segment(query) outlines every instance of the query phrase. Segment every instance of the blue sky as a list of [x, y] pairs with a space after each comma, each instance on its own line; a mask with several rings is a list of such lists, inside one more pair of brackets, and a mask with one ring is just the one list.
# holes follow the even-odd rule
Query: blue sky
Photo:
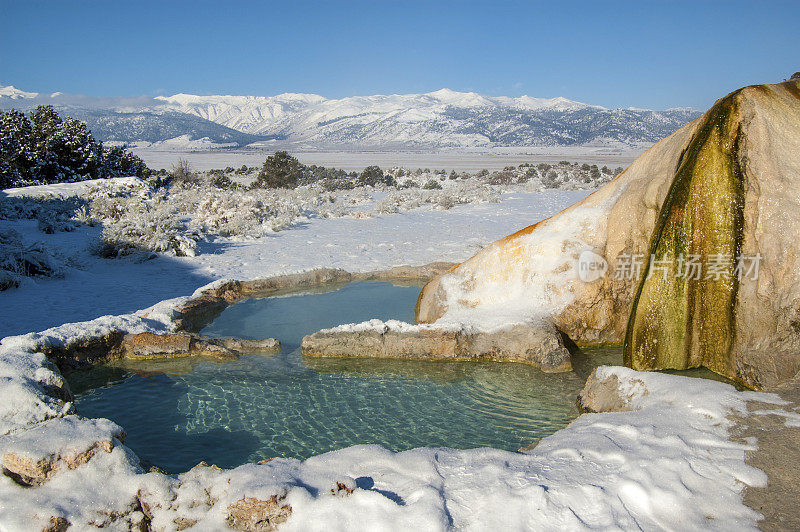
[[179, 93], [272, 95], [283, 92], [310, 92], [332, 97], [386, 93], [428, 92], [444, 87], [493, 95], [560, 96], [610, 107], [636, 106], [660, 109], [676, 106], [706, 107], [723, 94], [747, 84], [780, 81], [800, 69], [798, 37], [800, 1], [694, 2], [471, 2], [372, 2], [118, 1], [0, 1], [0, 83], [38, 92], [58, 91], [99, 96], [135, 96]]

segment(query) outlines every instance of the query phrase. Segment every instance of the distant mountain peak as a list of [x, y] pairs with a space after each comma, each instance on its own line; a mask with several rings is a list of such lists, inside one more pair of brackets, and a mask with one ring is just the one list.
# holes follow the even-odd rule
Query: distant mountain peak
[[0, 85], [0, 97], [14, 99], [14, 100], [21, 99], [32, 99], [37, 97], [40, 95], [38, 93], [28, 92], [23, 91], [16, 88], [13, 85], [5, 86]]
[[662, 111], [632, 108], [612, 109], [571, 100], [560, 96], [551, 98], [491, 96], [445, 88], [426, 93], [359, 96], [330, 99], [316, 94], [286, 93], [270, 96], [177, 94], [152, 98], [104, 99], [56, 93], [52, 96], [24, 92], [11, 86], [0, 87], [0, 107], [30, 107], [41, 102], [51, 103], [78, 117], [84, 116], [105, 140], [158, 142], [178, 137], [187, 142], [207, 138], [217, 144], [237, 144], [270, 141], [311, 149], [353, 149], [370, 148], [391, 149], [488, 148], [510, 146], [639, 146], [657, 141], [698, 116], [699, 112], [689, 108], [679, 108]]

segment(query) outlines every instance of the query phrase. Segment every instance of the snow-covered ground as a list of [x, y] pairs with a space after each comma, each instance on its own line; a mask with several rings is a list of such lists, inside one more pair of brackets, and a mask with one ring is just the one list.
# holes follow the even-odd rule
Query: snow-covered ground
[[[587, 191], [548, 190], [541, 192], [504, 194], [500, 203], [459, 205], [447, 211], [417, 209], [404, 213], [381, 215], [370, 218], [311, 218], [278, 233], [244, 242], [223, 238], [199, 243], [196, 257], [159, 256], [139, 263], [136, 257], [125, 259], [104, 259], [90, 253], [89, 246], [100, 238], [101, 227], [80, 226], [75, 231], [46, 234], [39, 231], [36, 220], [0, 220], [0, 229], [14, 229], [21, 234], [25, 243], [44, 242], [47, 248], [64, 257], [69, 265], [62, 279], [28, 279], [18, 288], [0, 292], [0, 337], [40, 330], [67, 322], [88, 320], [102, 315], [127, 313], [150, 306], [163, 299], [191, 294], [196, 288], [221, 278], [250, 279], [320, 267], [340, 268], [355, 272], [382, 269], [405, 264], [418, 265], [439, 260], [458, 262], [466, 259], [487, 244], [518, 229], [550, 216], [585, 196]], [[83, 187], [80, 183], [29, 188], [32, 195], [52, 193], [58, 188], [62, 194], [73, 194]], [[9, 194], [22, 194], [19, 189]]]
[[[150, 260], [102, 259], [88, 252], [88, 244], [99, 237], [100, 227], [79, 226], [75, 231], [42, 234], [35, 220], [0, 220], [0, 229], [15, 228], [26, 242], [42, 240], [67, 264], [63, 278], [27, 280], [19, 287], [0, 292], [0, 387], [5, 400], [0, 405], [0, 451], [20, 459], [53, 461], [59, 469], [39, 487], [23, 487], [0, 474], [0, 528], [11, 530], [42, 529], [51, 517], [65, 517], [79, 530], [93, 525], [126, 530], [143, 520], [146, 507], [155, 530], [172, 530], [192, 522], [201, 530], [221, 530], [248, 497], [292, 507], [284, 526], [288, 530], [448, 530], [718, 529], [755, 529], [759, 515], [741, 502], [744, 485], [764, 485], [766, 475], [745, 463], [745, 452], [756, 447], [753, 441], [734, 443], [729, 438], [731, 412], [745, 415], [748, 398], [777, 403], [775, 396], [738, 392], [727, 384], [668, 375], [639, 373], [622, 368], [600, 368], [600, 377], [617, 379], [631, 411], [584, 415], [525, 454], [493, 450], [419, 449], [397, 454], [376, 446], [358, 446], [299, 461], [279, 458], [264, 464], [249, 464], [230, 471], [201, 466], [176, 478], [141, 471], [137, 458], [113, 436], [121, 431], [113, 424], [69, 415], [73, 406], [46, 395], [60, 380], [35, 347], [43, 343], [55, 345], [113, 328], [132, 331], [170, 331], [172, 310], [198, 287], [220, 278], [246, 279], [324, 266], [361, 271], [442, 260], [461, 261], [491, 241], [544, 218], [587, 195], [586, 190], [503, 193], [500, 203], [462, 204], [446, 211], [420, 209], [368, 218], [310, 218], [280, 232], [243, 242], [220, 238], [199, 243], [197, 257], [160, 256]], [[125, 315], [58, 327], [39, 334], [8, 337], [65, 323], [92, 319], [105, 314]], [[175, 296], [147, 311], [127, 314]]]

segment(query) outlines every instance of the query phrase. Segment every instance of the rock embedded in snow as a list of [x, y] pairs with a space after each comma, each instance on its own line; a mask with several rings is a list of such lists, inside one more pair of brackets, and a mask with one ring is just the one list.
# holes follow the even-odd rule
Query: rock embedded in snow
[[301, 348], [304, 355], [322, 357], [359, 357], [434, 360], [489, 360], [501, 362], [520, 362], [534, 365], [547, 372], [563, 372], [572, 370], [570, 354], [557, 330], [553, 326], [542, 323], [534, 325], [517, 324], [509, 327], [488, 331], [473, 329], [412, 325], [392, 320], [386, 322], [373, 320], [360, 324], [346, 325], [319, 331], [303, 338]]
[[292, 513], [291, 505], [283, 504], [285, 497], [274, 495], [265, 501], [254, 498], [242, 498], [227, 508], [226, 522], [232, 529], [248, 532], [274, 532], [280, 524], [286, 521]]
[[47, 421], [39, 425], [10, 435], [0, 436], [0, 451], [2, 455], [3, 473], [23, 485], [34, 486], [43, 484], [60, 471], [67, 469], [74, 469], [88, 462], [98, 452], [110, 453], [116, 444], [124, 441], [124, 432], [121, 427], [106, 419], [86, 419], [72, 415]]
[[[577, 403], [581, 413], [621, 412], [630, 410], [633, 398], [632, 394], [624, 394], [621, 390], [621, 384], [617, 374], [604, 372], [599, 376], [596, 368], [591, 374], [579, 395]], [[639, 385], [646, 390], [643, 382], [639, 381]]]

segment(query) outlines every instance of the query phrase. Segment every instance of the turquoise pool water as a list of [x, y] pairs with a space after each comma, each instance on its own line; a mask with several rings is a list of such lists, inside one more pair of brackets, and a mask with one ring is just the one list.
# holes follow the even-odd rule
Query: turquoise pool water
[[528, 365], [473, 362], [431, 362], [361, 359], [322, 359], [301, 356], [298, 347], [303, 336], [322, 328], [379, 317], [411, 321], [419, 287], [396, 286], [383, 282], [358, 282], [330, 292], [243, 301], [225, 310], [202, 334], [251, 338], [277, 337], [284, 347], [278, 356], [246, 355], [226, 364], [199, 358], [118, 366], [103, 366], [68, 376], [82, 416], [111, 418], [127, 430], [127, 444], [141, 457], [173, 473], [187, 470], [203, 460], [226, 468], [275, 456], [301, 458], [361, 443], [377, 443], [396, 451], [423, 446], [443, 446], [462, 449], [489, 446], [513, 451], [563, 427], [578, 415], [575, 399], [591, 369], [601, 363], [620, 363], [619, 350], [596, 351], [590, 358], [576, 358], [574, 373], [545, 374]]

